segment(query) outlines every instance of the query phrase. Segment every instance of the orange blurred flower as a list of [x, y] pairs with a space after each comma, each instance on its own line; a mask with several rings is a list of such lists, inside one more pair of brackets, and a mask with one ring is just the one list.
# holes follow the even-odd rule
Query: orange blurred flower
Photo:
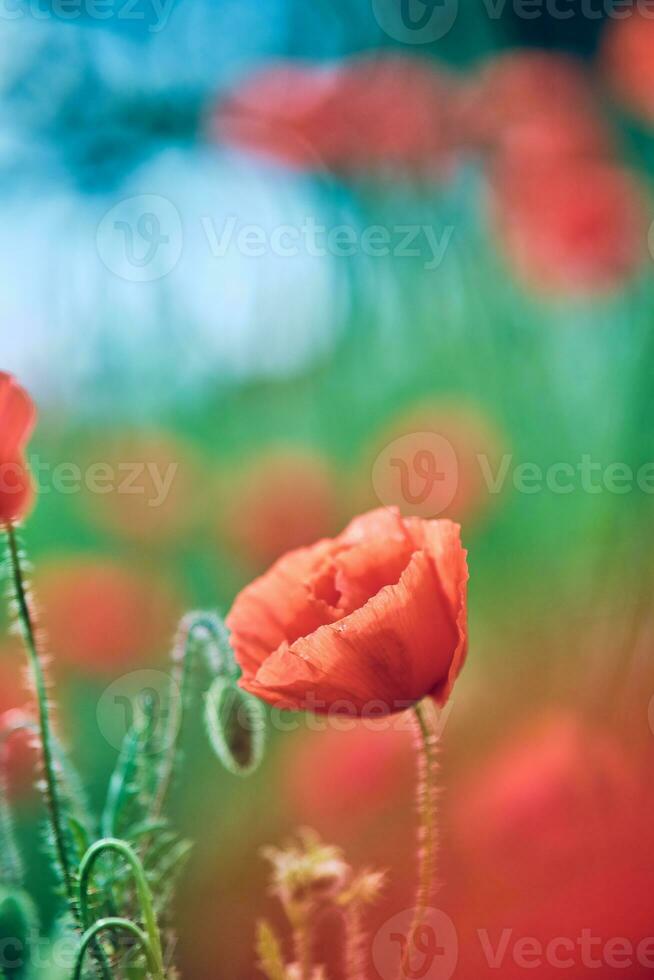
[[294, 820], [316, 828], [326, 837], [341, 840], [345, 834], [350, 837], [373, 822], [384, 822], [399, 801], [404, 815], [406, 799], [413, 794], [414, 771], [414, 735], [409, 726], [367, 724], [357, 721], [354, 728], [344, 731], [331, 726], [324, 731], [304, 732], [290, 748], [285, 767], [285, 792]]
[[135, 433], [95, 437], [86, 463], [87, 491], [84, 502], [87, 512], [95, 523], [125, 539], [139, 543], [162, 544], [177, 540], [185, 534], [198, 519], [203, 500], [201, 469], [193, 451], [180, 438], [164, 432]]
[[169, 586], [156, 577], [129, 569], [115, 561], [93, 556], [53, 561], [40, 566], [34, 580], [42, 620], [54, 657], [54, 665], [78, 668], [87, 673], [112, 675], [166, 650], [181, 609], [179, 600]]
[[241, 84], [240, 88], [218, 105], [212, 120], [212, 127], [215, 136], [232, 144], [269, 156], [300, 168], [319, 169], [323, 166], [322, 147], [339, 90], [340, 71], [337, 66], [318, 67], [294, 62], [281, 62], [258, 72]]
[[604, 153], [611, 142], [599, 116], [588, 76], [581, 62], [560, 53], [526, 50], [516, 50], [493, 57], [468, 84], [462, 104], [467, 141], [473, 146], [494, 152], [509, 153], [517, 162], [528, 155], [541, 162], [550, 157]]
[[638, 271], [646, 255], [645, 197], [633, 174], [615, 164], [589, 161], [566, 161], [556, 165], [522, 169], [510, 167], [500, 170], [492, 187], [491, 207], [505, 249], [516, 271], [530, 284], [541, 290], [556, 293], [606, 291], [617, 287]]
[[33, 497], [33, 488], [23, 453], [34, 426], [36, 418], [36, 409], [27, 392], [19, 386], [12, 376], [4, 372], [0, 372], [0, 524], [7, 524], [24, 518], [29, 510]]
[[603, 75], [622, 104], [634, 114], [649, 123], [654, 123], [654, 20], [649, 16], [645, 16], [635, 4], [626, 18], [608, 18], [600, 55], [600, 63]]
[[444, 704], [463, 665], [467, 651], [466, 594], [467, 576], [466, 553], [461, 545], [459, 526], [447, 521], [424, 521], [418, 518], [403, 519], [395, 508], [377, 510], [356, 518], [338, 537], [289, 553], [238, 595], [227, 618], [237, 659], [243, 670], [243, 688], [279, 707], [320, 713], [385, 714], [403, 710], [427, 695]]
[[218, 495], [220, 500], [219, 531], [231, 550], [258, 568], [264, 568], [287, 551], [306, 545], [334, 531], [337, 522], [338, 506], [335, 475], [327, 460], [315, 453], [286, 447], [269, 448], [235, 473], [226, 473], [222, 478], [222, 487]]
[[[602, 956], [605, 945], [618, 935], [636, 945], [651, 934], [650, 903], [654, 838], [651, 829], [651, 791], [638, 775], [636, 763], [612, 734], [563, 711], [542, 717], [513, 732], [512, 737], [479, 764], [476, 773], [450, 791], [449, 833], [456, 841], [458, 853], [449, 869], [449, 907], [459, 931], [459, 972], [464, 979], [498, 975], [512, 979], [524, 975], [525, 963], [513, 955], [523, 940], [541, 947], [541, 956], [533, 955], [530, 972], [542, 980], [552, 980], [561, 973], [563, 959], [575, 976], [615, 977], [614, 964]], [[596, 937], [592, 950], [593, 968], [580, 945], [584, 935]], [[495, 964], [489, 958], [489, 947], [498, 952]], [[554, 943], [556, 956], [546, 954]], [[560, 936], [567, 945], [561, 951]]]
[[562, 711], [541, 717], [513, 733], [468, 781], [452, 791], [454, 806], [452, 824], [465, 852], [477, 862], [494, 865], [500, 875], [508, 865], [533, 876], [533, 843], [538, 840], [538, 865], [549, 877], [554, 871], [554, 865], [564, 868], [572, 861], [583, 860], [581, 851], [597, 849], [605, 835], [622, 822], [632, 807], [636, 784], [632, 767], [612, 736], [585, 724], [573, 714]]
[[453, 105], [456, 88], [450, 76], [429, 62], [400, 56], [379, 55], [355, 58], [328, 67], [288, 62], [275, 65], [255, 75], [217, 109], [214, 119], [214, 131], [220, 138], [304, 168], [351, 173], [383, 170], [441, 174], [452, 167], [456, 141]]
[[503, 438], [489, 417], [477, 406], [463, 402], [446, 402], [427, 399], [406, 408], [376, 435], [364, 453], [361, 470], [357, 477], [361, 488], [354, 488], [355, 499], [362, 498], [364, 506], [375, 500], [387, 505], [397, 506], [404, 515], [431, 518], [443, 516], [467, 524], [481, 517], [489, 507], [492, 499], [487, 479], [497, 474], [505, 447]]

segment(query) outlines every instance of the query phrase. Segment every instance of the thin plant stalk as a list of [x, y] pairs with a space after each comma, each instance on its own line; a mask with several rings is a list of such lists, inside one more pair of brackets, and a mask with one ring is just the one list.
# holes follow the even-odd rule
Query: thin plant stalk
[[299, 974], [299, 980], [311, 980], [312, 972], [312, 934], [309, 920], [307, 916], [303, 916], [293, 923], [293, 944], [295, 960], [298, 966]]
[[11, 574], [19, 621], [26, 649], [38, 706], [39, 743], [45, 786], [45, 797], [53, 838], [56, 856], [67, 901], [74, 915], [76, 911], [74, 876], [66, 850], [64, 825], [62, 815], [63, 807], [56, 775], [56, 763], [45, 673], [36, 637], [36, 629], [28, 597], [15, 530], [13, 524], [6, 524], [5, 528], [8, 541], [8, 550]]
[[345, 959], [346, 975], [349, 980], [367, 980], [366, 957], [366, 934], [363, 928], [363, 910], [360, 902], [353, 902], [346, 910], [344, 915], [345, 925]]
[[418, 883], [412, 920], [401, 960], [400, 977], [404, 977], [414, 945], [416, 934], [422, 923], [434, 890], [438, 850], [438, 841], [436, 821], [436, 807], [437, 787], [436, 782], [437, 760], [437, 737], [432, 726], [431, 713], [434, 710], [423, 701], [414, 706], [413, 710], [417, 739], [417, 809], [419, 821], [418, 836]]
[[[57, 778], [57, 763], [55, 753], [55, 737], [51, 719], [45, 670], [36, 635], [36, 626], [28, 595], [15, 526], [10, 523], [4, 526], [7, 536], [10, 571], [19, 622], [37, 699], [38, 721], [38, 739], [44, 782], [46, 807], [54, 844], [55, 855], [68, 907], [77, 925], [81, 927], [81, 922], [75, 887], [75, 875], [66, 849], [63, 811], [64, 807]], [[91, 944], [91, 951], [105, 980], [111, 980], [111, 975], [105, 956], [94, 940]]]

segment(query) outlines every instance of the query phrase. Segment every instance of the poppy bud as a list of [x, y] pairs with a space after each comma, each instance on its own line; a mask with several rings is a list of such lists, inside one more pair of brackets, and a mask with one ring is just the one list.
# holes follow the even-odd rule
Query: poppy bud
[[262, 706], [258, 700], [241, 689], [232, 681], [220, 676], [213, 683], [206, 696], [205, 707], [205, 722], [211, 745], [219, 759], [228, 770], [236, 775], [247, 776], [258, 767], [262, 759], [264, 747], [264, 727], [265, 723]]

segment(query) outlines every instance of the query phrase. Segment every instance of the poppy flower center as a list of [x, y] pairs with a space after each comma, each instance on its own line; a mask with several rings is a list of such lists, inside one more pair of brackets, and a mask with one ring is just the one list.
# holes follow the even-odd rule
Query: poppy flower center
[[326, 604], [334, 609], [338, 609], [342, 598], [342, 593], [337, 587], [335, 582], [336, 570], [333, 565], [329, 565], [316, 578], [312, 584], [312, 591], [315, 598], [326, 603]]

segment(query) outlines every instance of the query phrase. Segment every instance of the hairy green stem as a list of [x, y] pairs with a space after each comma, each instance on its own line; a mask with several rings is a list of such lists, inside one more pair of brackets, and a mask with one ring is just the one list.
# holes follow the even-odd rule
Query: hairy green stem
[[85, 931], [82, 937], [76, 958], [73, 976], [73, 980], [80, 980], [86, 954], [89, 948], [96, 944], [101, 933], [109, 930], [113, 931], [120, 930], [127, 931], [137, 939], [146, 957], [149, 971], [153, 977], [164, 976], [158, 973], [158, 965], [147, 935], [134, 923], [127, 919], [116, 917], [109, 917], [99, 920]]
[[80, 865], [79, 894], [80, 912], [84, 928], [90, 928], [90, 915], [88, 894], [91, 877], [97, 860], [106, 852], [112, 851], [120, 855], [129, 865], [133, 874], [147, 939], [156, 967], [152, 972], [155, 980], [164, 980], [163, 954], [160, 935], [155, 913], [152, 895], [142, 864], [132, 848], [124, 841], [112, 838], [105, 838], [92, 845], [86, 853]]
[[[19, 622], [27, 654], [37, 700], [39, 745], [44, 779], [46, 807], [51, 829], [57, 863], [68, 907], [76, 924], [81, 925], [80, 914], [76, 899], [75, 876], [66, 848], [63, 804], [57, 779], [56, 742], [50, 715], [45, 672], [36, 637], [36, 628], [28, 596], [14, 524], [5, 524], [5, 530], [7, 535], [9, 563]], [[111, 973], [102, 950], [94, 943], [91, 949], [104, 979], [111, 980]]]
[[436, 786], [435, 782], [436, 762], [436, 736], [432, 728], [428, 706], [423, 702], [415, 705], [413, 711], [418, 738], [417, 745], [417, 806], [419, 821], [418, 844], [418, 884], [412, 921], [401, 961], [400, 978], [404, 977], [406, 967], [409, 963], [414, 944], [416, 933], [423, 921], [433, 890], [436, 871], [437, 848], [436, 807]]
[[28, 598], [15, 529], [11, 523], [4, 526], [7, 534], [9, 559], [13, 585], [19, 620], [31, 670], [38, 705], [39, 739], [45, 785], [45, 798], [54, 841], [56, 856], [67, 900], [73, 915], [77, 918], [73, 869], [70, 865], [65, 843], [65, 833], [62, 815], [62, 805], [57, 780], [52, 728], [49, 710], [46, 680], [43, 666], [36, 639], [36, 632]]

